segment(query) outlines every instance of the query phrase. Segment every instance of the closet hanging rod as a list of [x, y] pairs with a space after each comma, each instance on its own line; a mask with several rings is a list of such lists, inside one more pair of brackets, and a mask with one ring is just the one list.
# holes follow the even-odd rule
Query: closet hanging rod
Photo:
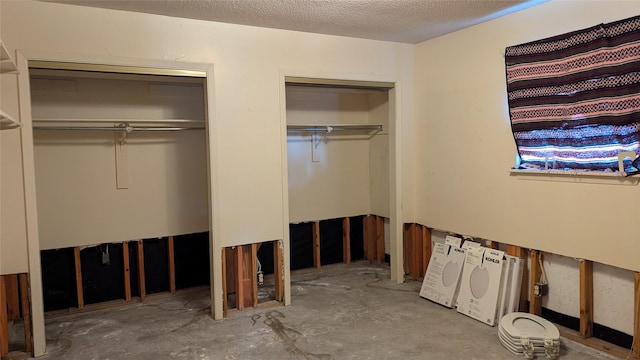
[[33, 130], [61, 130], [65, 131], [69, 130], [78, 131], [100, 131], [121, 132], [125, 132], [127, 133], [135, 131], [171, 131], [194, 130], [204, 129], [204, 127], [137, 127], [133, 126], [123, 127], [94, 127], [86, 126], [88, 127], [78, 126], [33, 126]]
[[129, 123], [143, 123], [166, 124], [204, 124], [205, 120], [179, 119], [109, 119], [87, 118], [86, 119], [80, 118], [34, 118], [32, 122], [41, 124], [46, 123], [75, 123], [73, 122], [82, 123], [112, 123], [116, 124]]
[[370, 125], [366, 124], [340, 124], [342, 125], [334, 124], [327, 125], [287, 125], [287, 131], [306, 132], [325, 132], [330, 133], [334, 131], [374, 131], [378, 132], [383, 130], [383, 126], [380, 124], [374, 124]]

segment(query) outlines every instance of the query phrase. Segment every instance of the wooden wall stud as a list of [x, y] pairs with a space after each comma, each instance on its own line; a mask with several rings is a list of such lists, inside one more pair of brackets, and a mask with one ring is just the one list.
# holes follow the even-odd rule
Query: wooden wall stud
[[122, 247], [123, 245], [123, 263], [124, 281], [125, 301], [129, 302], [131, 299], [131, 284], [130, 265], [129, 250], [129, 246], [128, 242], [123, 242]]
[[168, 257], [169, 279], [169, 286], [171, 294], [175, 294], [176, 290], [175, 272], [175, 268], [174, 245], [174, 236], [169, 236], [167, 241], [168, 247]]
[[278, 240], [273, 242], [274, 250], [273, 249], [274, 256], [274, 272], [275, 294], [275, 300], [280, 302], [284, 302], [284, 263], [282, 245], [282, 241]]
[[31, 299], [29, 289], [30, 289], [29, 280], [29, 275], [26, 273], [20, 273], [19, 276], [20, 298], [21, 302], [21, 313], [23, 321], [24, 328], [25, 344], [25, 351], [29, 353], [33, 353], [33, 339], [32, 332], [31, 309]]
[[319, 221], [315, 221], [313, 224], [312, 228], [313, 246], [313, 257], [314, 267], [316, 268], [320, 268], [321, 266], [320, 242], [320, 226]]
[[9, 339], [8, 330], [7, 305], [5, 281], [5, 275], [0, 275], [0, 357], [5, 358], [8, 354], [9, 348], [8, 343]]
[[351, 263], [350, 235], [350, 218], [346, 216], [343, 220], [343, 262], [347, 264]]
[[588, 338], [593, 336], [593, 310], [594, 306], [593, 299], [593, 265], [592, 261], [586, 260], [580, 260], [580, 336], [583, 338]]
[[144, 262], [144, 249], [143, 240], [138, 240], [137, 245], [137, 252], [138, 274], [138, 279], [140, 299], [143, 300], [146, 298], [145, 269]]
[[74, 251], [75, 272], [76, 280], [76, 289], [77, 297], [78, 309], [83, 309], [84, 305], [83, 287], [82, 278], [81, 262], [80, 253], [80, 248], [75, 246]]
[[541, 277], [542, 271], [539, 262], [543, 261], [542, 260], [542, 252], [535, 250], [530, 250], [531, 273], [529, 291], [530, 303], [529, 310], [530, 314], [541, 315], [542, 309], [542, 297], [534, 295], [534, 287], [535, 283], [539, 282]]

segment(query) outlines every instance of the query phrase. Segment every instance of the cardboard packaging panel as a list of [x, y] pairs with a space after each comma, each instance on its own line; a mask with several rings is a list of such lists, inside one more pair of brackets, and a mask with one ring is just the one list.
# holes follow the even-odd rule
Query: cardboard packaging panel
[[503, 286], [504, 252], [497, 250], [481, 247], [467, 250], [465, 260], [458, 301], [458, 312], [479, 320], [491, 326], [495, 325], [497, 321], [497, 313], [502, 287]]
[[459, 280], [463, 268], [465, 256], [465, 250], [460, 247], [462, 239], [448, 235], [444, 243], [436, 243], [425, 275], [419, 296], [451, 308], [456, 303], [455, 298], [459, 284]]

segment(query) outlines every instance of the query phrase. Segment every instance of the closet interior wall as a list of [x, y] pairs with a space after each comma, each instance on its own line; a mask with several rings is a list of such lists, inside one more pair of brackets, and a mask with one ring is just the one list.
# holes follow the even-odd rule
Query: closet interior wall
[[[363, 215], [375, 215], [381, 218], [385, 228], [381, 230], [386, 242], [385, 251], [389, 255], [389, 219], [390, 215], [389, 162], [389, 91], [382, 89], [347, 88], [288, 85], [286, 89], [286, 120], [289, 128], [287, 142], [289, 196], [289, 219], [291, 224], [311, 222], [321, 222], [318, 229], [331, 219], [354, 218]], [[341, 124], [358, 125], [382, 125], [382, 130], [361, 130], [347, 131], [339, 130], [310, 132], [292, 130], [295, 125], [329, 126]], [[291, 243], [292, 252], [297, 245]]]
[[[112, 274], [119, 277], [115, 284], [122, 284], [122, 245], [130, 243], [128, 255], [132, 271], [138, 269], [136, 252], [149, 254], [155, 243], [164, 244], [158, 252], [164, 254], [164, 260], [150, 258], [146, 261], [150, 267], [155, 260], [176, 268], [171, 271], [179, 276], [190, 268], [204, 273], [180, 278], [188, 285], [192, 279], [203, 279], [208, 284], [210, 266], [193, 266], [194, 258], [183, 262], [188, 266], [180, 269], [181, 253], [189, 254], [190, 245], [199, 251], [208, 246], [209, 228], [207, 163], [205, 121], [205, 79], [192, 77], [110, 73], [63, 70], [30, 69], [39, 235], [43, 261], [59, 261], [54, 255], [76, 250], [79, 254], [75, 269], [83, 264], [84, 283], [70, 284], [74, 298], [76, 286], [89, 290], [87, 281], [98, 275], [88, 265], [117, 267]], [[136, 127], [181, 127], [185, 124], [193, 129], [178, 131], [136, 131]], [[145, 293], [132, 273], [133, 295], [143, 298]], [[146, 277], [148, 292], [156, 279], [153, 271], [147, 270]], [[47, 283], [61, 283], [49, 275], [45, 276], [45, 308], [47, 308]], [[131, 132], [107, 130], [123, 124], [133, 127]], [[164, 278], [173, 276], [162, 273], [162, 288], [170, 289]], [[74, 269], [73, 256], [64, 263]], [[100, 127], [104, 130], [79, 130], [87, 127]], [[111, 279], [102, 279], [102, 286], [109, 286]], [[117, 285], [116, 293], [123, 294], [124, 290]], [[208, 264], [208, 255], [199, 262]], [[78, 282], [78, 276], [67, 280]], [[176, 291], [173, 281], [171, 291]]]
[[[41, 249], [52, 249], [184, 234], [208, 231], [206, 137], [204, 130], [131, 132], [121, 141], [123, 132], [97, 131], [34, 130], [34, 137], [38, 212]], [[204, 127], [204, 88], [202, 79], [179, 78], [166, 76], [109, 74], [71, 71], [31, 70], [31, 90], [34, 125], [50, 125], [46, 122], [51, 119], [69, 120], [72, 125], [87, 125], [81, 120], [100, 119], [123, 119], [113, 123], [96, 124], [105, 127], [113, 127], [119, 123], [127, 123], [129, 118], [165, 121], [175, 119], [201, 120]], [[117, 167], [126, 171], [126, 188], [117, 188]], [[116, 160], [117, 147], [126, 150], [127, 156]]]

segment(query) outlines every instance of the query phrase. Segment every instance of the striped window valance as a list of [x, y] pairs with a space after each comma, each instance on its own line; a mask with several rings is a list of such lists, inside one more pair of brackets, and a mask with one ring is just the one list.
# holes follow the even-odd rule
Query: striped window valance
[[618, 170], [618, 153], [625, 151], [638, 151], [640, 142], [640, 16], [631, 18], [524, 44], [507, 47], [505, 55], [508, 100], [512, 129], [522, 166], [529, 167], [565, 169]]

